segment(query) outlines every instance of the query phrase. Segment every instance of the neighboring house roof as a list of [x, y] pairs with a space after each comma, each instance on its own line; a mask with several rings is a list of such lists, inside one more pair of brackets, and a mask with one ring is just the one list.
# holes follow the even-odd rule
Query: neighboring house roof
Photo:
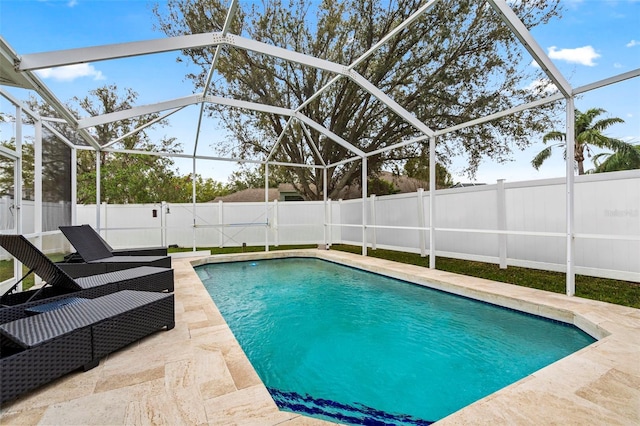
[[[417, 179], [401, 175], [395, 175], [390, 172], [383, 171], [378, 174], [379, 178], [393, 184], [398, 189], [399, 193], [407, 193], [416, 192], [420, 187], [428, 191], [428, 183]], [[264, 202], [265, 198], [264, 192], [264, 188], [250, 188], [224, 196], [216, 197], [212, 202], [222, 201], [225, 202]], [[286, 183], [278, 185], [278, 188], [270, 188], [268, 197], [269, 201], [279, 200], [283, 201], [288, 197], [298, 193], [292, 184]], [[361, 196], [361, 189], [359, 185], [351, 185], [343, 188], [338, 198], [346, 200], [360, 198]]]

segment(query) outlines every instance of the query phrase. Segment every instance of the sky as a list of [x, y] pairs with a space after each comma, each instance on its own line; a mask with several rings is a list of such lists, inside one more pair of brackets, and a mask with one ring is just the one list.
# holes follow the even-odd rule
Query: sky
[[[0, 34], [18, 54], [23, 54], [159, 38], [165, 36], [155, 28], [157, 20], [150, 10], [155, 3], [143, 0], [0, 0]], [[533, 36], [573, 87], [579, 86], [640, 68], [640, 0], [563, 0], [562, 18], [532, 30]], [[132, 88], [138, 93], [138, 106], [192, 94], [193, 86], [184, 76], [191, 69], [188, 64], [175, 62], [176, 52], [155, 55], [94, 63], [40, 71], [39, 76], [61, 101], [66, 102], [75, 96], [84, 97], [89, 91], [108, 84], [116, 84], [119, 89]], [[565, 167], [562, 153], [559, 149], [537, 172], [529, 162], [544, 147], [539, 136], [524, 152], [515, 148], [511, 161], [501, 165], [489, 160], [483, 161], [474, 179], [462, 174], [465, 164], [464, 158], [453, 158], [450, 169], [454, 182], [469, 182], [494, 183], [498, 178], [512, 182], [565, 176]], [[576, 107], [582, 111], [596, 107], [606, 109], [605, 117], [620, 117], [626, 122], [609, 127], [606, 135], [640, 144], [640, 77], [582, 95], [576, 99]], [[171, 126], [155, 131], [152, 136], [178, 137], [186, 153], [192, 153], [199, 107], [191, 106], [170, 117]], [[216, 155], [209, 147], [224, 140], [226, 133], [217, 122], [209, 120], [204, 123], [197, 152], [202, 155]], [[229, 174], [238, 167], [232, 162], [198, 161], [198, 173], [225, 183]], [[182, 175], [191, 172], [190, 160], [177, 160], [176, 164]], [[20, 89], [8, 90], [20, 99], [27, 99], [28, 94]], [[0, 111], [12, 111], [6, 99], [0, 98]], [[241, 0], [241, 5], [247, 5], [249, 1]]]

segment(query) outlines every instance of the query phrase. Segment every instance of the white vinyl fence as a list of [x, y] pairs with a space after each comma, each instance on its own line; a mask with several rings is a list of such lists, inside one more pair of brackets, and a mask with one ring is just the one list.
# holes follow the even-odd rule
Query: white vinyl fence
[[[252, 245], [331, 244], [363, 244], [363, 200], [321, 202], [203, 203], [194, 204], [102, 205], [100, 209], [100, 228], [103, 236], [115, 248], [166, 245], [188, 247], [214, 247]], [[435, 195], [435, 255], [440, 256], [549, 270], [564, 271], [566, 266], [566, 235], [565, 178], [495, 184], [437, 191]], [[575, 178], [575, 273], [640, 282], [640, 170], [581, 176]], [[429, 192], [420, 190], [416, 193], [369, 197], [365, 202], [367, 247], [382, 248], [425, 254], [429, 254], [430, 220]], [[77, 206], [77, 223], [97, 226], [96, 205]]]

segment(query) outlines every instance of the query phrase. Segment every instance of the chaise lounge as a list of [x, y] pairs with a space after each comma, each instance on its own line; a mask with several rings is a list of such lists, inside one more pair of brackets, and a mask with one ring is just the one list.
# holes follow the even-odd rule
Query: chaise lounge
[[[94, 228], [87, 224], [83, 225], [71, 226], [64, 226], [58, 227], [65, 232], [74, 232], [80, 236], [77, 238], [81, 238], [87, 240], [91, 239], [95, 243], [97, 243], [96, 237], [100, 241], [105, 248], [115, 256], [168, 256], [168, 251], [167, 247], [147, 247], [141, 248], [115, 249], [104, 240], [100, 234], [94, 230]], [[82, 262], [83, 260], [79, 253], [75, 252], [65, 256], [65, 262]]]
[[78, 263], [77, 256], [69, 262], [59, 264], [68, 274], [78, 277], [100, 273], [111, 272], [140, 266], [171, 267], [171, 257], [165, 255], [157, 256], [146, 255], [150, 251], [136, 251], [144, 254], [131, 255], [120, 253], [116, 256], [109, 245], [88, 225], [80, 226], [59, 226], [60, 230], [75, 249], [81, 259]]
[[[158, 292], [172, 292], [174, 288], [174, 275], [172, 269], [157, 267], [146, 266], [77, 278], [73, 278], [41, 252], [22, 235], [0, 235], [0, 245], [22, 263], [29, 268], [29, 272], [0, 298], [0, 324], [29, 316], [27, 310], [32, 309], [36, 306], [54, 303], [68, 304], [70, 297], [92, 299], [122, 290], [140, 290]], [[31, 273], [36, 274], [47, 283], [41, 288], [22, 292], [15, 291], [19, 283]]]
[[81, 368], [85, 371], [98, 365], [101, 358], [162, 328], [172, 329], [175, 324], [173, 294], [125, 290], [92, 299], [85, 299], [12, 321], [0, 325], [0, 403], [4, 403], [70, 372]]

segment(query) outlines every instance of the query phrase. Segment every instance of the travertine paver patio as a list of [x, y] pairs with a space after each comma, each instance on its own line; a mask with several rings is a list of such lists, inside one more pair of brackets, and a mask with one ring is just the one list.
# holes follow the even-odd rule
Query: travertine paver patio
[[174, 425], [320, 425], [326, 422], [278, 410], [189, 263], [291, 255], [316, 256], [418, 282], [430, 281], [434, 287], [575, 323], [598, 338], [598, 342], [535, 373], [530, 376], [463, 409], [440, 421], [439, 425], [497, 424], [549, 424], [640, 425], [640, 310], [545, 292], [334, 251], [303, 250], [286, 252], [253, 253], [212, 257], [207, 259], [174, 259], [176, 286], [176, 328], [170, 331], [157, 333], [106, 358], [94, 370], [70, 374], [1, 408], [0, 424], [87, 425], [159, 424]]

